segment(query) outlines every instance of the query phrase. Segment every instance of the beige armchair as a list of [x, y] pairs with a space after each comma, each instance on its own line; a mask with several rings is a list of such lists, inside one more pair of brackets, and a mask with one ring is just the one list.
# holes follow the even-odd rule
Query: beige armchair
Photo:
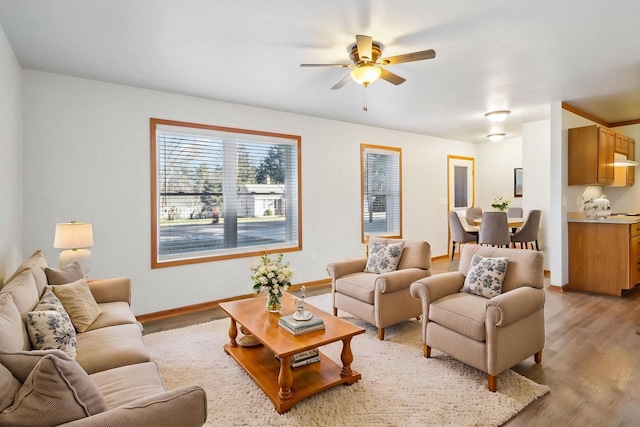
[[[497, 387], [496, 375], [533, 355], [536, 363], [540, 363], [545, 342], [544, 314], [545, 292], [543, 288], [543, 255], [538, 251], [487, 247], [476, 245], [465, 245], [462, 249], [458, 272], [449, 272], [419, 280], [411, 285], [411, 294], [420, 300], [422, 307], [422, 336], [424, 357], [431, 358], [431, 349], [435, 348], [467, 364], [487, 373], [489, 390], [495, 392]], [[475, 253], [484, 257], [508, 257], [509, 261], [501, 293], [491, 299], [461, 291]]]
[[367, 258], [332, 263], [327, 266], [327, 270], [332, 279], [332, 292], [333, 314], [338, 316], [338, 309], [344, 310], [364, 320], [378, 328], [378, 336], [380, 340], [384, 340], [384, 328], [414, 317], [419, 318], [422, 311], [420, 303], [410, 295], [410, 285], [417, 280], [431, 275], [431, 255], [429, 243], [423, 241], [411, 240], [387, 239], [372, 237], [369, 242], [370, 247], [376, 243], [384, 245], [401, 242], [405, 242], [401, 257], [396, 270], [380, 274], [364, 272], [367, 262]]

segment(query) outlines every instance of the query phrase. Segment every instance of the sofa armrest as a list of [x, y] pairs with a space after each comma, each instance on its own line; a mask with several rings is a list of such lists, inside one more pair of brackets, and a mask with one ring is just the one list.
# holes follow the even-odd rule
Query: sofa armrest
[[375, 286], [376, 292], [385, 293], [389, 293], [409, 288], [413, 282], [431, 275], [431, 270], [427, 270], [418, 268], [406, 268], [408, 269], [398, 270], [381, 274], [377, 277]]
[[115, 427], [141, 425], [160, 427], [168, 427], [181, 426], [186, 427], [195, 426], [200, 427], [205, 423], [207, 416], [207, 397], [205, 391], [199, 386], [187, 386], [181, 388], [139, 399], [129, 403], [98, 414], [63, 424], [70, 427]]
[[343, 276], [354, 273], [363, 272], [366, 266], [367, 258], [360, 258], [356, 259], [331, 263], [327, 266], [327, 271], [333, 280], [334, 281]]
[[114, 278], [110, 279], [91, 279], [87, 281], [92, 294], [97, 303], [103, 303], [123, 301], [130, 304], [131, 300], [131, 283], [129, 278]]
[[447, 272], [415, 281], [411, 286], [410, 290], [413, 297], [421, 299], [426, 306], [443, 297], [459, 292], [464, 283], [465, 276], [458, 272]]
[[543, 308], [546, 296], [544, 290], [525, 286], [510, 291], [490, 299], [487, 303], [487, 324], [499, 327], [504, 327], [513, 324], [531, 314]]

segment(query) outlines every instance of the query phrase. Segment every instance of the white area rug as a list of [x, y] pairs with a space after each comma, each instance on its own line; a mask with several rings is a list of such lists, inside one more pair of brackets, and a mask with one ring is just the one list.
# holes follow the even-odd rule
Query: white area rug
[[[497, 426], [503, 424], [536, 399], [549, 392], [549, 387], [538, 384], [510, 370], [498, 375], [498, 392], [492, 393], [487, 390], [486, 375], [434, 350], [430, 360], [423, 357], [420, 335], [420, 322], [413, 320], [385, 329], [386, 340], [379, 341], [374, 327], [352, 317], [341, 311], [340, 316], [366, 329], [366, 333], [354, 337], [351, 344], [354, 357], [352, 368], [362, 374], [362, 380], [350, 386], [338, 386], [301, 401], [288, 412], [281, 415], [276, 412], [271, 402], [243, 369], [222, 348], [228, 340], [228, 318], [184, 328], [146, 335], [144, 339], [153, 360], [157, 362], [167, 389], [173, 389], [184, 385], [199, 384], [206, 390], [208, 397], [208, 425], [215, 426], [473, 426]], [[330, 294], [306, 298], [311, 304], [330, 313]], [[321, 347], [324, 353], [338, 363], [342, 343]]]

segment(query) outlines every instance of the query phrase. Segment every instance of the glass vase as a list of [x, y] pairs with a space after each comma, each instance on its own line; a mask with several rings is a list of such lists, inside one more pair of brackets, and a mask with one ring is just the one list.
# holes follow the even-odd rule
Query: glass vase
[[281, 296], [280, 296], [269, 291], [268, 294], [266, 303], [266, 307], [269, 312], [278, 312], [281, 310], [282, 306]]

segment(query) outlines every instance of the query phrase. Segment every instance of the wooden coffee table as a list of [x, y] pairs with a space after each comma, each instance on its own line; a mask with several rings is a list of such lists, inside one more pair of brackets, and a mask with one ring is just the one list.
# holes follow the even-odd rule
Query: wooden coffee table
[[[307, 304], [306, 310], [323, 319], [326, 329], [296, 336], [278, 327], [278, 321], [282, 315], [292, 314], [295, 310], [295, 297], [285, 292], [283, 296], [283, 307], [280, 313], [271, 313], [266, 310], [266, 297], [251, 298], [237, 301], [220, 303], [219, 307], [230, 316], [229, 343], [224, 345], [224, 351], [235, 359], [255, 381], [273, 403], [278, 413], [283, 413], [291, 409], [298, 401], [340, 384], [350, 385], [361, 379], [361, 374], [351, 369], [353, 358], [351, 347], [351, 340], [353, 336], [364, 333], [363, 329]], [[341, 355], [342, 367], [320, 352], [321, 361], [292, 369], [289, 361], [292, 355], [310, 349], [323, 346], [341, 340], [343, 344]], [[239, 323], [264, 345], [255, 347], [238, 347], [236, 340]]]

